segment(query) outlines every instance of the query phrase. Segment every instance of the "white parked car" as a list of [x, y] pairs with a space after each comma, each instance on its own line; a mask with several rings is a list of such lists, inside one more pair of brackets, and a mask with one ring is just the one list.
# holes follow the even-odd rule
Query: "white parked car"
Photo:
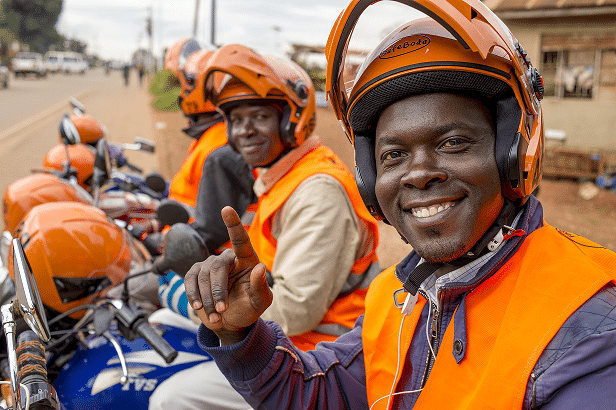
[[44, 59], [44, 63], [48, 72], [52, 73], [56, 73], [60, 71], [62, 66], [63, 60], [63, 52], [50, 51], [45, 54]]
[[20, 76], [25, 76], [32, 73], [38, 77], [45, 77], [47, 73], [41, 54], [32, 52], [20, 52], [11, 60], [12, 69], [16, 77]]
[[88, 68], [88, 64], [83, 58], [80, 54], [73, 53], [69, 54], [68, 53], [63, 56], [63, 60], [61, 68], [61, 71], [67, 74], [74, 74], [78, 73], [84, 75]]

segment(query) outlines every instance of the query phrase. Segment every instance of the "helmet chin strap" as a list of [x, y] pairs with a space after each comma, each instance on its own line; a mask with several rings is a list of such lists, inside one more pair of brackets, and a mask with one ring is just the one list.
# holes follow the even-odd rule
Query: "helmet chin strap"
[[505, 198], [503, 207], [500, 213], [494, 222], [484, 234], [466, 254], [458, 259], [475, 259], [484, 253], [492, 241], [495, 241], [496, 247], [501, 244], [503, 237], [502, 232], [503, 226], [510, 226], [514, 219], [518, 208], [514, 202], [509, 199]]

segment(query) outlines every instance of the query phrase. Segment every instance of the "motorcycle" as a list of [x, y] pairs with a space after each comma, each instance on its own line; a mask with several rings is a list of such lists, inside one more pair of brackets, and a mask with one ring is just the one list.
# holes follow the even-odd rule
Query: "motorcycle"
[[[31, 269], [30, 275], [42, 291], [38, 310], [50, 320], [40, 320], [48, 326], [50, 338], [44, 339], [46, 376], [38, 375], [39, 383], [46, 383], [48, 388], [41, 390], [35, 387], [36, 391], [48, 391], [46, 395], [27, 393], [30, 398], [30, 408], [61, 408], [48, 405], [49, 397], [56, 397], [62, 408], [68, 410], [103, 408], [124, 409], [147, 409], [150, 395], [159, 384], [179, 371], [213, 359], [196, 345], [196, 324], [173, 313], [173, 322], [156, 319], [165, 316], [158, 311], [149, 316], [133, 300], [129, 282], [152, 272], [162, 274], [171, 269], [184, 275], [193, 263], [207, 257], [207, 251], [200, 237], [186, 225], [180, 224], [171, 228], [165, 239], [166, 254], [149, 266], [140, 266], [140, 270], [132, 269], [117, 286], [117, 297], [99, 294], [93, 299], [85, 297], [75, 301], [67, 301], [63, 309], [54, 299], [49, 287], [49, 279], [40, 267], [45, 265], [27, 256], [37, 256], [36, 247], [41, 231], [32, 231], [36, 226], [34, 214], [43, 213], [45, 206], [57, 217], [59, 204], [45, 204], [30, 213], [18, 239], [12, 239], [12, 257], [25, 260], [15, 265]], [[4, 280], [11, 282], [11, 277], [15, 277], [15, 288], [18, 289], [19, 269], [9, 269], [13, 274]], [[54, 272], [53, 280], [70, 283], [60, 272]], [[17, 397], [14, 402], [26, 403], [24, 397]], [[58, 263], [48, 258], [48, 262], [54, 266]], [[66, 226], [68, 219], [64, 218], [61, 224]], [[88, 206], [71, 204], [81, 209]], [[44, 403], [47, 407], [32, 407]], [[109, 227], [109, 233], [118, 229]], [[123, 235], [129, 241], [131, 235]], [[23, 245], [22, 251], [16, 250]]]
[[[75, 122], [65, 115], [60, 124], [60, 135], [63, 145], [53, 148], [58, 154], [46, 156], [44, 165], [49, 167], [45, 170], [38, 170], [32, 175], [20, 179], [8, 186], [5, 192], [3, 213], [6, 230], [12, 233], [25, 214], [36, 205], [52, 201], [77, 201], [92, 204], [102, 209], [113, 219], [121, 220], [129, 226], [137, 227], [140, 232], [151, 232], [158, 226], [170, 225], [174, 222], [187, 222], [189, 217], [188, 211], [183, 208], [175, 208], [173, 213], [167, 211], [165, 206], [159, 208], [168, 192], [167, 184], [160, 175], [153, 173], [144, 178], [138, 174], [119, 171], [123, 166], [141, 173], [143, 171], [129, 162], [124, 155], [124, 151], [129, 150], [143, 151], [153, 153], [155, 148], [153, 143], [136, 137], [134, 144], [110, 144], [106, 142], [98, 128], [90, 124], [88, 129], [82, 127], [81, 134], [88, 136], [87, 144], [94, 144], [96, 148], [95, 154], [78, 142], [83, 139]], [[71, 150], [79, 155], [73, 162], [70, 156]], [[75, 100], [71, 104], [76, 107], [80, 104]], [[82, 113], [82, 108], [75, 111]]]

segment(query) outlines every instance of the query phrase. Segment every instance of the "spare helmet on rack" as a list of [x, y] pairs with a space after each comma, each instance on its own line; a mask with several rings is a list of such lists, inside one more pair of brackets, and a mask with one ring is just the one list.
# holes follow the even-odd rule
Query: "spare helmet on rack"
[[288, 59], [258, 54], [244, 45], [232, 44], [220, 48], [211, 58], [204, 74], [205, 81], [204, 98], [209, 98], [218, 110], [225, 114], [233, 107], [249, 101], [259, 103], [274, 103], [283, 109], [280, 126], [282, 142], [288, 147], [293, 148], [302, 144], [306, 138], [312, 134], [316, 123], [315, 116], [315, 98], [314, 87], [307, 73], [296, 63]]
[[91, 203], [92, 199], [89, 194], [79, 187], [71, 184], [61, 179], [54, 175], [45, 173], [36, 173], [17, 180], [8, 186], [4, 195], [3, 213], [5, 229], [12, 234], [24, 216], [34, 207], [47, 202], [72, 201], [86, 203]]
[[80, 186], [88, 191], [91, 189], [91, 180], [94, 170], [95, 154], [92, 148], [84, 144], [65, 145], [59, 144], [48, 151], [44, 158], [43, 165], [46, 168], [50, 168], [59, 171], [66, 171], [67, 150], [70, 162], [70, 165], [76, 172], [77, 181]]
[[[355, 147], [356, 177], [363, 199], [371, 213], [380, 220], [384, 218], [374, 192], [376, 173], [374, 153], [375, 124], [380, 114], [387, 106], [410, 95], [435, 92], [469, 93], [489, 102], [494, 114], [496, 133], [495, 156], [500, 177], [502, 193], [509, 200], [519, 205], [526, 201], [540, 181], [543, 150], [543, 126], [540, 101], [543, 96], [543, 82], [537, 70], [533, 67], [527, 54], [501, 20], [479, 0], [394, 0], [426, 15], [399, 27], [385, 37], [368, 56], [361, 66], [355, 64], [349, 53], [349, 45], [359, 18], [369, 7], [382, 2], [373, 0], [352, 0], [338, 18], [330, 34], [326, 48], [326, 56], [328, 61], [326, 86], [330, 102], [347, 135]], [[371, 33], [379, 33], [374, 27]]]
[[[95, 146], [96, 142], [107, 135], [107, 130], [105, 126], [88, 114], [74, 114], [66, 117], [71, 122], [76, 129], [79, 141], [74, 141], [74, 143], [80, 143]], [[61, 135], [58, 141], [63, 142]]]
[[[109, 220], [101, 210], [89, 205], [77, 202], [52, 202], [37, 206], [26, 215], [15, 234], [20, 240], [41, 294], [41, 301], [53, 316], [93, 302], [97, 298], [104, 295], [110, 288], [121, 283], [130, 271], [131, 255], [127, 233]], [[86, 310], [78, 310], [70, 314], [71, 319], [80, 319]]]

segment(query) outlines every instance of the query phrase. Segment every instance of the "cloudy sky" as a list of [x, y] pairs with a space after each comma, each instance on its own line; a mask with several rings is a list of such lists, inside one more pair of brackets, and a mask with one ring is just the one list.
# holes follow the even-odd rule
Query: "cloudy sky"
[[[153, 21], [153, 50], [156, 55], [162, 55], [162, 51], [181, 38], [192, 36], [194, 21], [196, 0], [63, 0], [63, 8], [57, 27], [58, 31], [66, 36], [88, 42], [88, 52], [96, 54], [105, 59], [128, 60], [133, 51], [140, 47], [148, 49], [149, 43], [145, 31], [145, 21], [151, 10]], [[300, 43], [314, 45], [325, 45], [331, 28], [337, 17], [349, 0], [216, 0], [216, 27], [215, 40], [218, 44], [241, 43], [253, 48], [262, 53], [276, 54], [288, 43]], [[200, 0], [197, 37], [201, 44], [209, 44], [211, 36], [211, 0]], [[378, 5], [379, 23], [383, 26], [394, 27], [405, 21], [399, 12], [392, 12], [392, 4]], [[364, 33], [370, 38], [372, 29]]]

